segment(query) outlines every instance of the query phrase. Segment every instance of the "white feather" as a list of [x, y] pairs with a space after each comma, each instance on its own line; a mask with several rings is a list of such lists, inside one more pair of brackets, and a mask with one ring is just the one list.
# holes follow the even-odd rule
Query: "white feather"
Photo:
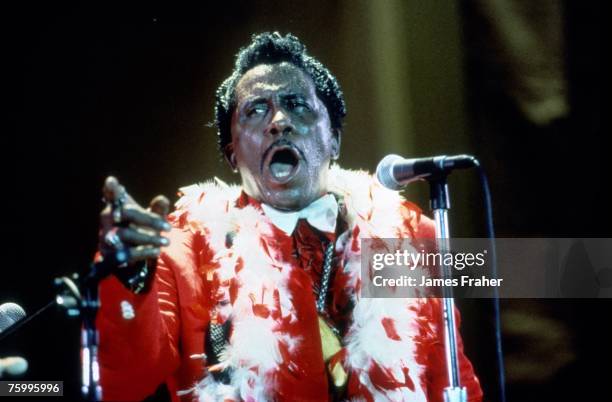
[[[274, 234], [270, 221], [258, 210], [251, 206], [235, 209], [234, 204], [240, 193], [240, 188], [217, 181], [182, 188], [183, 196], [177, 203], [178, 212], [187, 211], [190, 228], [203, 231], [214, 253], [213, 260], [220, 264], [214, 273], [222, 283], [218, 302], [225, 318], [231, 317], [233, 325], [232, 335], [221, 362], [221, 366], [231, 368], [230, 385], [219, 384], [207, 375], [195, 388], [201, 402], [224, 400], [271, 400], [275, 386], [271, 380], [282, 361], [280, 346], [281, 341], [291, 352], [300, 346], [300, 338], [277, 332], [278, 324], [272, 317], [262, 318], [253, 314], [253, 303], [262, 304], [271, 310], [275, 308], [274, 290], [278, 290], [282, 317], [297, 320], [292, 298], [286, 286], [294, 268], [281, 260], [280, 251], [268, 248], [272, 255], [267, 254], [260, 243]], [[425, 400], [421, 384], [422, 367], [414, 361], [415, 349], [413, 340], [417, 333], [415, 306], [419, 303], [419, 299], [362, 299], [356, 290], [360, 280], [361, 250], [353, 248], [352, 230], [359, 227], [359, 238], [404, 238], [410, 235], [404, 226], [401, 211], [402, 198], [398, 193], [382, 188], [367, 172], [343, 170], [334, 165], [330, 171], [329, 189], [345, 202], [345, 217], [350, 231], [338, 237], [337, 248], [343, 255], [344, 271], [349, 274], [348, 290], [355, 303], [352, 324], [344, 341], [347, 349], [347, 367], [372, 394], [376, 401]], [[372, 364], [377, 364], [389, 370], [396, 379], [403, 380], [403, 368], [407, 367], [416, 388], [414, 392], [405, 387], [394, 390], [381, 390], [372, 384], [368, 371]], [[383, 317], [393, 319], [400, 341], [388, 338], [382, 323]], [[229, 303], [229, 279], [236, 280], [239, 284], [234, 304]], [[232, 248], [226, 248], [226, 233], [234, 233]], [[238, 257], [243, 258], [244, 268], [236, 273]]]

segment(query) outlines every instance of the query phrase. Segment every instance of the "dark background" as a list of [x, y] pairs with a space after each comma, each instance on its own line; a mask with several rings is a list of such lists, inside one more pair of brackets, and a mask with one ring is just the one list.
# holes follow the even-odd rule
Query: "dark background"
[[[97, 215], [102, 207], [100, 189], [105, 175], [118, 175], [135, 198], [145, 204], [154, 194], [165, 193], [175, 201], [176, 188], [216, 176], [236, 182], [217, 155], [214, 130], [206, 125], [212, 120], [214, 89], [230, 71], [236, 51], [248, 42], [251, 33], [272, 30], [295, 33], [321, 61], [335, 73], [344, 89], [349, 109], [341, 162], [345, 167], [373, 169], [380, 158], [391, 152], [412, 156], [460, 152], [476, 154], [489, 173], [498, 237], [610, 237], [608, 116], [604, 116], [605, 67], [602, 34], [606, 12], [597, 2], [512, 1], [432, 2], [405, 1], [374, 2], [350, 1], [302, 2], [229, 2], [197, 8], [144, 6], [131, 8], [102, 5], [30, 5], [3, 10], [3, 58], [5, 95], [3, 149], [5, 231], [0, 286], [0, 302], [17, 302], [30, 314], [54, 298], [53, 277], [86, 270], [96, 246]], [[608, 400], [604, 391], [612, 371], [607, 365], [612, 355], [610, 323], [611, 300], [507, 300], [502, 303], [509, 400]], [[78, 398], [79, 324], [52, 308], [0, 343], [0, 356], [22, 355], [31, 365], [24, 380], [64, 380], [67, 395]], [[495, 400], [495, 371], [489, 301], [463, 302], [463, 336], [488, 400]], [[450, 179], [453, 202], [451, 226], [454, 236], [479, 236], [485, 232], [480, 191], [470, 172]], [[566, 105], [534, 118], [522, 99], [547, 99], [547, 83], [561, 87], [557, 95]], [[426, 189], [420, 183], [407, 191], [426, 209]], [[497, 14], [491, 4], [507, 6]], [[527, 85], [534, 76], [539, 85]], [[532, 39], [524, 48], [524, 35]]]

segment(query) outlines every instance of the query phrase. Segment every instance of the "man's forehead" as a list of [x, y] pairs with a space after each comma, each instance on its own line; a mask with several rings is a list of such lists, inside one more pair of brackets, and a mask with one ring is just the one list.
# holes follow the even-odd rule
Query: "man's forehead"
[[314, 93], [314, 85], [311, 78], [298, 67], [288, 62], [283, 62], [276, 64], [261, 64], [247, 71], [239, 81], [236, 87], [236, 95], [238, 100], [245, 97], [256, 96], [271, 92], [285, 91], [290, 92]]

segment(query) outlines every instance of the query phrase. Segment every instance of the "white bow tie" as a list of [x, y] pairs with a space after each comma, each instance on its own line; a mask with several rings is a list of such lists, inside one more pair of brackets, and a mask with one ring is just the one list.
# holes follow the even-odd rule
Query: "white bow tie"
[[289, 235], [293, 233], [299, 219], [305, 218], [310, 225], [324, 232], [335, 233], [338, 211], [338, 203], [333, 195], [328, 194], [316, 200], [306, 207], [299, 211], [280, 211], [265, 204], [261, 204], [262, 209], [274, 225]]

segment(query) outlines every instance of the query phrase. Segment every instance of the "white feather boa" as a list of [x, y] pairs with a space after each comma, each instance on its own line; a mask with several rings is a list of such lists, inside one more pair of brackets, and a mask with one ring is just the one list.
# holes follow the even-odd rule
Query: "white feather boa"
[[[211, 275], [216, 275], [222, 285], [217, 300], [220, 321], [231, 317], [233, 328], [225, 353], [216, 369], [231, 368], [230, 384], [217, 383], [209, 374], [193, 388], [201, 402], [226, 400], [263, 401], [274, 399], [273, 374], [282, 361], [280, 345], [291, 350], [299, 345], [301, 339], [275, 330], [279, 316], [284, 320], [297, 321], [291, 295], [287, 288], [287, 281], [294, 267], [275, 257], [274, 250], [264, 251], [261, 246], [262, 238], [271, 236], [273, 229], [269, 220], [258, 210], [251, 206], [240, 208], [233, 206], [242, 189], [217, 181], [182, 188], [183, 197], [177, 202], [177, 210], [187, 212], [188, 224], [194, 229], [205, 233], [217, 267]], [[382, 187], [366, 172], [344, 170], [334, 165], [330, 172], [329, 190], [345, 203], [341, 212], [350, 229], [338, 238], [337, 250], [342, 253], [341, 269], [350, 276], [349, 290], [355, 304], [350, 327], [343, 341], [347, 353], [343, 363], [347, 372], [367, 388], [376, 401], [422, 401], [426, 400], [421, 379], [423, 368], [415, 361], [416, 311], [419, 299], [368, 299], [359, 297], [361, 262], [360, 238], [410, 238], [410, 233], [405, 224], [406, 217], [401, 208], [403, 200], [399, 194]], [[402, 384], [407, 371], [413, 383], [413, 387], [400, 387], [389, 390], [374, 386], [369, 371], [373, 364], [383, 367]], [[393, 319], [399, 339], [390, 339], [382, 324], [383, 317]], [[254, 301], [278, 312], [264, 318], [253, 313]], [[239, 283], [235, 297], [231, 304], [229, 283]], [[232, 247], [226, 248], [227, 233], [234, 233]], [[236, 271], [241, 259], [244, 268]]]

